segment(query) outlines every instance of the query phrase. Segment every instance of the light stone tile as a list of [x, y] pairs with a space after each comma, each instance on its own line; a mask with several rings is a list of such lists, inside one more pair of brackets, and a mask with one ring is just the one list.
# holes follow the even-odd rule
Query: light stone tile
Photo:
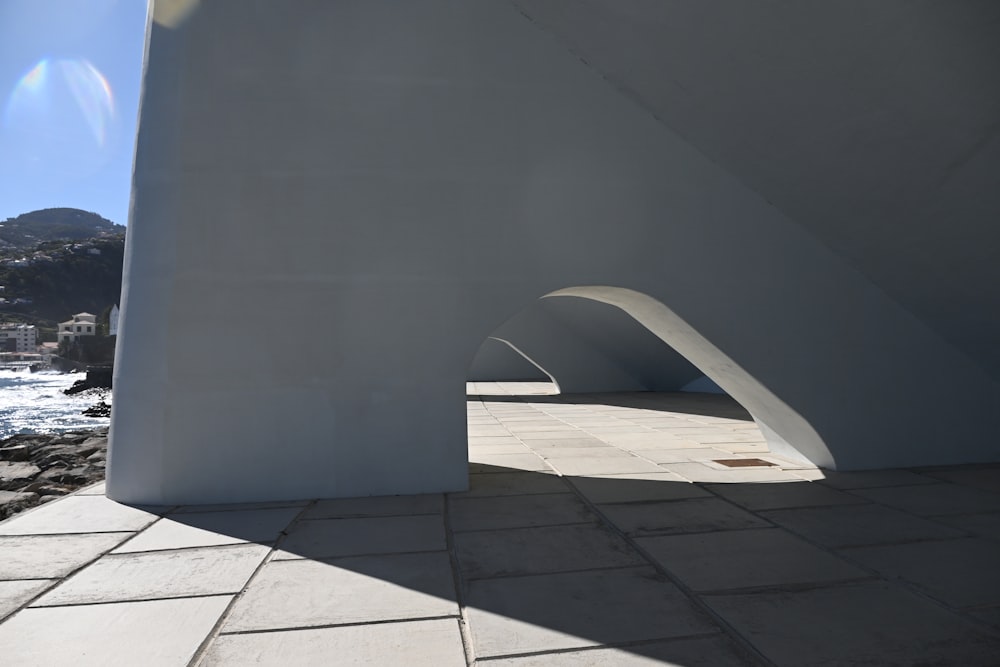
[[933, 665], [995, 666], [1000, 646], [1000, 638], [988, 635], [977, 627], [930, 601], [883, 582], [867, 582], [806, 590], [745, 594], [704, 596], [704, 600], [770, 660], [779, 665], [823, 666], [836, 665]]
[[868, 503], [865, 499], [817, 484], [796, 482], [780, 484], [709, 484], [705, 488], [741, 506], [751, 510], [767, 510], [798, 507], [817, 507]]
[[76, 495], [104, 495], [106, 491], [106, 482], [100, 482], [76, 491]]
[[468, 443], [470, 447], [485, 445], [502, 445], [521, 444], [520, 440], [510, 434], [506, 436], [500, 436], [468, 437]]
[[631, 456], [627, 458], [606, 458], [584, 457], [560, 458], [551, 460], [550, 464], [559, 472], [564, 475], [581, 476], [607, 475], [633, 473], [645, 473], [664, 472], [657, 464]]
[[536, 440], [576, 439], [585, 439], [589, 437], [584, 431], [565, 428], [560, 430], [525, 432], [518, 433], [518, 437], [523, 441], [530, 445], [527, 441]]
[[74, 535], [2, 536], [0, 540], [0, 580], [7, 580], [31, 578], [58, 578], [66, 576], [79, 567], [96, 558], [132, 536], [130, 532]]
[[945, 483], [921, 485], [864, 489], [851, 491], [864, 498], [923, 516], [931, 516], [951, 514], [992, 512], [1000, 511], [1000, 495], [968, 487]]
[[439, 514], [443, 512], [443, 494], [423, 494], [419, 495], [381, 496], [340, 499], [320, 500], [303, 514], [303, 518], [310, 519], [343, 518], [374, 516], [410, 515], [425, 514]]
[[104, 602], [170, 598], [189, 596], [238, 593], [269, 552], [269, 547], [257, 545], [234, 546], [105, 556], [72, 577], [34, 603], [34, 607]]
[[636, 454], [641, 457], [657, 463], [681, 463], [700, 460], [724, 458], [728, 456], [727, 452], [718, 449], [701, 447], [694, 448], [686, 448], [655, 450], [641, 450]]
[[182, 506], [172, 510], [169, 514], [207, 513], [208, 512], [241, 511], [288, 508], [302, 508], [310, 504], [311, 500], [298, 500], [296, 501], [272, 501], [252, 503], [226, 503]]
[[646, 433], [616, 433], [602, 434], [602, 439], [617, 446], [628, 448], [634, 448], [640, 446], [652, 448], [669, 448], [675, 443], [680, 442], [681, 439], [665, 433], [655, 431]]
[[480, 454], [470, 451], [470, 472], [475, 472], [485, 466], [515, 470], [541, 471], [550, 469], [540, 457], [533, 453], [519, 454]]
[[726, 637], [716, 637], [681, 639], [635, 645], [624, 648], [609, 648], [587, 649], [556, 653], [546, 653], [523, 657], [494, 660], [482, 663], [491, 667], [746, 667], [750, 664]]
[[456, 533], [454, 537], [456, 554], [464, 577], [470, 579], [591, 569], [645, 564], [643, 558], [623, 539], [596, 523], [567, 526], [549, 526], [530, 528]]
[[518, 471], [470, 475], [470, 487], [468, 491], [449, 494], [450, 498], [476, 497], [485, 496], [543, 494], [565, 492], [569, 491], [565, 481], [559, 475], [534, 472], [522, 472]]
[[536, 433], [552, 431], [565, 431], [569, 428], [565, 423], [555, 420], [546, 420], [544, 421], [537, 421], [505, 422], [506, 426], [510, 432], [516, 435], [523, 433]]
[[987, 625], [992, 626], [995, 630], [1000, 630], [1000, 607], [992, 607], [992, 608], [977, 610], [966, 613], [970, 616]]
[[631, 454], [616, 447], [557, 447], [544, 448], [537, 453], [547, 459], [557, 458], [632, 458]]
[[304, 627], [458, 615], [450, 562], [446, 552], [415, 554], [370, 556], [319, 561], [313, 560], [270, 561], [261, 571], [235, 605], [222, 628], [222, 632], [233, 632]]
[[791, 468], [789, 471], [797, 477], [805, 481], [812, 482], [819, 482], [825, 480], [825, 471], [821, 469], [813, 467]]
[[921, 540], [961, 537], [962, 533], [949, 527], [896, 510], [873, 504], [780, 510], [764, 512], [760, 515], [773, 522], [818, 543], [834, 548], [853, 546], [883, 544]]
[[742, 443], [759, 443], [763, 442], [759, 436], [731, 432], [727, 433], [705, 434], [692, 435], [688, 434], [686, 437], [696, 442], [704, 444], [719, 444]]
[[[977, 536], [996, 540], [1000, 540], [1000, 513], [990, 513], [988, 514], [971, 514], [936, 517], [936, 521], [944, 523]], [[0, 572], [2, 572], [2, 566], [0, 566]]]
[[593, 522], [600, 520], [575, 494], [569, 493], [554, 494], [510, 495], [489, 497], [453, 498], [449, 500], [450, 522], [452, 531], [477, 530], [489, 530]]
[[678, 474], [692, 482], [709, 483], [728, 483], [739, 484], [761, 482], [801, 482], [801, 478], [790, 472], [782, 470], [780, 467], [715, 469], [701, 463], [693, 462], [691, 463], [667, 463], [661, 464], [664, 469]]
[[938, 470], [924, 471], [924, 475], [936, 479], [995, 493], [1000, 493], [1000, 467], [993, 466], [992, 467], [962, 468], [947, 470]]
[[[57, 583], [59, 580], [32, 579], [34, 580], [6, 581], [0, 581], [0, 620], [19, 609], [33, 598]], [[0, 651], [0, 656], [4, 655]]]
[[468, 436], [471, 437], [494, 436], [510, 436], [510, 431], [503, 425], [492, 426], [484, 425], [473, 425], [468, 427]]
[[261, 543], [272, 543], [301, 511], [299, 507], [272, 509], [176, 514], [169, 515], [118, 548], [112, 553], [125, 553], [171, 549], [228, 545], [252, 542]]
[[916, 585], [947, 604], [957, 607], [1000, 604], [1000, 543], [974, 538], [843, 549], [841, 553], [891, 578], [900, 578]]
[[281, 543], [274, 559], [308, 558], [320, 559], [367, 554], [446, 550], [446, 544], [443, 517], [439, 515], [417, 515], [413, 516], [373, 517], [346, 519], [323, 519], [300, 521]]
[[335, 663], [338, 667], [404, 666], [411, 667], [466, 667], [465, 655], [458, 622], [454, 619], [439, 619], [298, 630], [293, 630], [220, 636], [210, 646], [199, 667], [245, 667], [252, 655], [252, 664], [258, 667], [313, 667]]
[[477, 658], [568, 649], [606, 644], [679, 637], [716, 630], [715, 626], [674, 586], [649, 568], [607, 570], [479, 580], [468, 583], [467, 616]]
[[469, 452], [474, 453], [472, 458], [478, 455], [507, 454], [526, 454], [531, 452], [526, 446], [519, 442], [513, 444], [491, 445], [469, 445]]
[[573, 477], [568, 479], [589, 501], [597, 504], [643, 502], [688, 498], [711, 497], [708, 492], [672, 473], [666, 472], [652, 473], [624, 474], [594, 477]]
[[118, 503], [99, 495], [71, 495], [44, 505], [30, 512], [16, 516], [0, 524], [0, 535], [62, 534], [137, 531], [147, 526], [158, 518], [157, 514]]
[[573, 438], [564, 438], [548, 440], [529, 440], [524, 443], [537, 453], [543, 456], [549, 449], [556, 448], [602, 448], [607, 447], [607, 443], [595, 438], [587, 436]]
[[937, 483], [935, 479], [906, 470], [894, 469], [848, 472], [825, 471], [824, 484], [839, 489], [857, 489]]
[[771, 526], [767, 522], [748, 512], [716, 498], [707, 498], [654, 503], [601, 505], [600, 510], [613, 523], [628, 534], [638, 536], [658, 534], [671, 534], [743, 529]]
[[742, 453], [758, 455], [761, 454], [769, 454], [769, 449], [766, 442], [748, 442], [739, 444], [727, 443], [723, 443], [715, 444], [714, 446], [727, 451], [735, 453]]
[[708, 591], [794, 584], [825, 583], [870, 577], [869, 573], [803, 541], [780, 529], [741, 530], [641, 538], [636, 542], [662, 565], [695, 591]]
[[619, 433], [647, 433], [653, 430], [641, 425], [625, 424], [624, 425], [606, 426], [588, 425], [586, 431], [592, 434], [600, 436], [601, 435]]
[[691, 449], [702, 449], [703, 446], [692, 441], [676, 439], [668, 439], [660, 438], [655, 440], [639, 441], [628, 443], [614, 443], [628, 451], [632, 451], [640, 454], [647, 450], [663, 451], [670, 450], [677, 451]]
[[188, 664], [231, 600], [230, 595], [194, 598], [48, 608], [30, 608], [19, 613], [0, 626], [0, 651], [4, 664], [19, 667], [50, 667], [54, 665], [70, 665], [76, 667], [175, 667]]

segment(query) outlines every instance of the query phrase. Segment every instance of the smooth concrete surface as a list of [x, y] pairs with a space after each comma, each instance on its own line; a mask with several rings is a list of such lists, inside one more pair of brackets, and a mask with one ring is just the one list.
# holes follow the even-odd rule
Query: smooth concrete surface
[[484, 341], [472, 360], [467, 377], [468, 381], [551, 381], [551, 377], [546, 372], [507, 341], [491, 336]]
[[[756, 9], [726, 0], [705, 3], [517, 0], [251, 3], [215, 0], [194, 3], [150, 25], [135, 162], [108, 468], [108, 496], [122, 502], [184, 504], [458, 491], [468, 487], [462, 386], [477, 350], [498, 327], [542, 297], [576, 297], [620, 308], [751, 411], [774, 453], [840, 470], [991, 461], [998, 400], [996, 285], [997, 149], [996, 8], [987, 3], [779, 3]], [[289, 354], [288, 339], [305, 321], [321, 338], [308, 354]], [[266, 311], [252, 335], [233, 335], [233, 323]], [[565, 336], [567, 351], [587, 340]]]
[[501, 360], [486, 355], [496, 347], [489, 341], [500, 341], [539, 368], [565, 393], [628, 391], [676, 391], [703, 377], [703, 373], [660, 338], [621, 308], [595, 300], [574, 296], [549, 296], [535, 301], [496, 328], [474, 357], [469, 376], [469, 380], [533, 379], [529, 377], [517, 378], [517, 367], [498, 367]]
[[[504, 467], [491, 450], [498, 435], [469, 436], [470, 490], [449, 494], [306, 500], [290, 503], [145, 508], [153, 520], [123, 531], [113, 507], [136, 511], [93, 494], [99, 485], [0, 523], [0, 585], [0, 653], [4, 666], [113, 665], [312, 667], [317, 664], [412, 666], [488, 665], [758, 666], [951, 664], [993, 666], [1000, 651], [1000, 582], [997, 578], [1000, 468], [990, 465], [829, 474], [764, 451], [738, 453], [744, 442], [722, 443], [732, 433], [763, 441], [746, 411], [724, 396], [640, 393], [577, 397], [545, 394], [538, 384], [476, 383], [467, 405], [469, 430], [506, 431], [505, 438], [542, 464], [540, 471]], [[683, 475], [644, 457], [662, 442], [679, 452], [705, 449], [699, 440], [712, 440], [722, 459], [758, 459], [771, 465], [728, 468], [711, 459], [690, 459]], [[603, 459], [610, 467], [577, 477], [558, 468], [579, 453], [581, 436], [622, 453]], [[103, 509], [87, 533], [33, 534], [78, 516], [80, 497], [102, 501]], [[621, 474], [611, 465], [622, 457], [646, 461], [662, 472]], [[579, 433], [579, 438], [525, 438], [520, 434], [554, 426]], [[926, 513], [926, 499], [961, 498], [942, 514]], [[772, 471], [769, 481], [753, 479], [765, 467]]]

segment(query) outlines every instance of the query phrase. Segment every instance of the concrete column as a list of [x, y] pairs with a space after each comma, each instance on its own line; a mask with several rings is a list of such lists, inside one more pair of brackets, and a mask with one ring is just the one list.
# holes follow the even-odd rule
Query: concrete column
[[[616, 88], [508, 3], [495, 0], [342, 1], [204, 1], [175, 27], [152, 25], [144, 79], [116, 374], [108, 491], [115, 500], [152, 503], [197, 503], [460, 490], [466, 486], [464, 386], [468, 367], [484, 338], [538, 296], [571, 286], [600, 286], [608, 302], [625, 299], [629, 313], [702, 369], [800, 453], [823, 466], [854, 468], [984, 460], [998, 392], [993, 380], [842, 258]], [[929, 393], [928, 383], [951, 391]]]

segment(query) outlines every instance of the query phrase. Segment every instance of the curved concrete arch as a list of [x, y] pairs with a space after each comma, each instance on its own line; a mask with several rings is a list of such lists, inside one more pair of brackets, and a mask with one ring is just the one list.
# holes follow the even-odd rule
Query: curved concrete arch
[[750, 412], [764, 434], [772, 451], [785, 457], [828, 465], [835, 459], [821, 437], [807, 420], [666, 306], [650, 296], [630, 289], [607, 286], [580, 286], [560, 289], [545, 295], [543, 299], [574, 297], [598, 301], [615, 307], [627, 314], [678, 353]]
[[497, 327], [491, 336], [507, 341], [558, 383], [561, 393], [587, 393], [617, 391], [678, 391], [704, 374], [623, 309], [598, 300], [577, 296], [559, 298], [539, 298]]
[[470, 365], [468, 381], [529, 381], [546, 380], [558, 385], [556, 381], [544, 368], [509, 341], [491, 335], [483, 342]]

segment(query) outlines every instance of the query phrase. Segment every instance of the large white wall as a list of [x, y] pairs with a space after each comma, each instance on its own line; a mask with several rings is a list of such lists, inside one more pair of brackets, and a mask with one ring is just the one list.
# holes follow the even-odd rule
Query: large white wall
[[[466, 487], [464, 383], [474, 352], [494, 329], [541, 295], [570, 286], [608, 286], [608, 302], [629, 293], [660, 335], [750, 409], [776, 436], [819, 464], [843, 469], [992, 459], [990, 415], [998, 409], [998, 387], [990, 375], [826, 245], [608, 81], [511, 4], [500, 0], [356, 0], [348, 2], [215, 0], [203, 3], [177, 28], [152, 25], [142, 101], [115, 383], [108, 492], [116, 500], [155, 503], [255, 500], [457, 490]], [[300, 335], [304, 325], [325, 336], [313, 355], [290, 357], [281, 339]], [[257, 336], [233, 336], [231, 324], [265, 308], [269, 314]]]

